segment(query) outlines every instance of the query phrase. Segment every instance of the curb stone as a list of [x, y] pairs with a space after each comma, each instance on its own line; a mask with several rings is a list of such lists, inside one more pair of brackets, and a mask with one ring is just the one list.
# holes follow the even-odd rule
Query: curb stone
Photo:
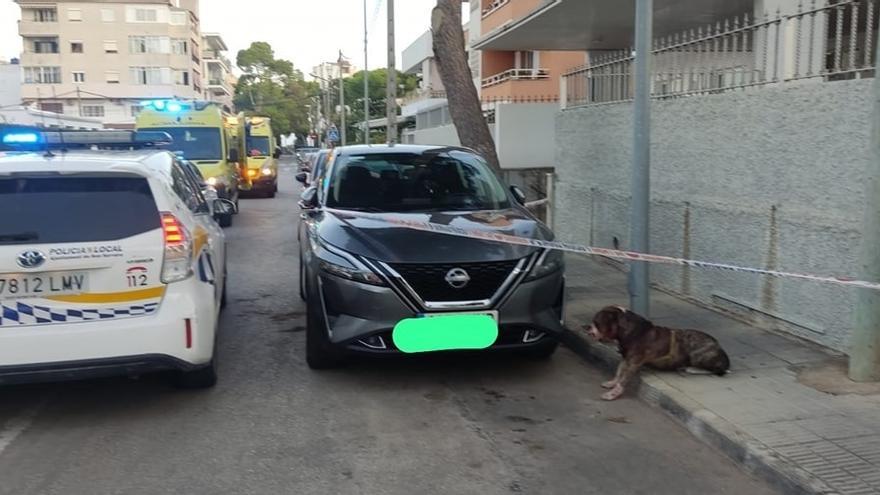
[[[662, 410], [677, 421], [699, 440], [720, 450], [749, 473], [765, 481], [784, 494], [839, 495], [837, 491], [803, 469], [782, 458], [770, 448], [673, 387], [653, 373], [643, 371], [638, 381], [638, 398], [647, 403]], [[613, 348], [588, 341], [570, 329], [560, 338], [563, 344], [584, 359], [613, 373], [621, 359]]]

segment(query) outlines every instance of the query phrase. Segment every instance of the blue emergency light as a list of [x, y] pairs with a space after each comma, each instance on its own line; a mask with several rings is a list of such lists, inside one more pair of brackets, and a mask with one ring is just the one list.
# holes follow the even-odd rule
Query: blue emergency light
[[200, 111], [215, 103], [207, 101], [192, 101], [164, 100], [158, 99], [156, 100], [146, 100], [141, 102], [141, 107], [152, 109], [160, 112], [175, 113], [179, 113], [184, 110], [191, 109]]
[[16, 132], [2, 135], [2, 143], [7, 145], [24, 144], [34, 144], [39, 142], [40, 138], [39, 134], [32, 132]]
[[173, 139], [168, 133], [159, 131], [118, 131], [112, 130], [82, 131], [64, 131], [56, 130], [46, 131], [0, 130], [0, 147], [7, 149], [28, 151], [78, 149], [121, 149], [159, 147], [173, 144]]

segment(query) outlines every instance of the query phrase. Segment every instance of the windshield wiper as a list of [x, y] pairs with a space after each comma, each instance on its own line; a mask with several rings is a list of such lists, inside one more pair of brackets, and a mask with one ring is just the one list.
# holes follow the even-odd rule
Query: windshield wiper
[[385, 213], [386, 210], [376, 207], [354, 207], [338, 206], [335, 208], [343, 210], [372, 213]]
[[21, 232], [23, 233], [0, 234], [0, 242], [25, 242], [34, 241], [38, 239], [40, 235], [34, 232]]

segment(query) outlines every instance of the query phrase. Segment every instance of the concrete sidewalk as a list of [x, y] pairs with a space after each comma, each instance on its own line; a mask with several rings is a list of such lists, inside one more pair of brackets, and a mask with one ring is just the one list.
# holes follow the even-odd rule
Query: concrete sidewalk
[[[652, 321], [665, 326], [706, 330], [719, 340], [732, 359], [732, 373], [722, 378], [707, 376], [685, 376], [675, 373], [643, 372], [637, 394], [641, 398], [669, 412], [695, 435], [719, 448], [750, 471], [787, 493], [858, 494], [880, 493], [880, 386], [854, 384], [845, 377], [845, 359], [805, 342], [770, 333], [654, 289], [652, 296]], [[568, 262], [569, 291], [566, 321], [571, 331], [567, 344], [578, 353], [609, 368], [615, 367], [619, 358], [616, 349], [590, 341], [580, 329], [602, 306], [627, 304], [626, 275], [609, 262], [570, 255]], [[626, 396], [635, 396], [632, 386]]]

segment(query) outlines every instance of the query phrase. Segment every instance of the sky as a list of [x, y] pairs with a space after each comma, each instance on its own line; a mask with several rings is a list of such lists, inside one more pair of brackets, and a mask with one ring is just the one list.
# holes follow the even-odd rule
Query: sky
[[[336, 61], [339, 49], [359, 70], [364, 64], [363, 41], [363, 0], [249, 0], [233, 2], [229, 0], [201, 0], [201, 20], [203, 32], [216, 32], [222, 35], [230, 49], [229, 57], [234, 61], [237, 51], [247, 47], [253, 41], [268, 41], [275, 50], [277, 57], [291, 60], [295, 67], [307, 75], [314, 66], [326, 61]], [[395, 0], [397, 65], [400, 69], [400, 53], [430, 27], [430, 13], [437, 0]], [[366, 0], [369, 37], [369, 65], [370, 69], [387, 66], [387, 0]], [[16, 22], [20, 17], [20, 8], [11, 0], [0, 0], [0, 60], [19, 56], [21, 45]]]

